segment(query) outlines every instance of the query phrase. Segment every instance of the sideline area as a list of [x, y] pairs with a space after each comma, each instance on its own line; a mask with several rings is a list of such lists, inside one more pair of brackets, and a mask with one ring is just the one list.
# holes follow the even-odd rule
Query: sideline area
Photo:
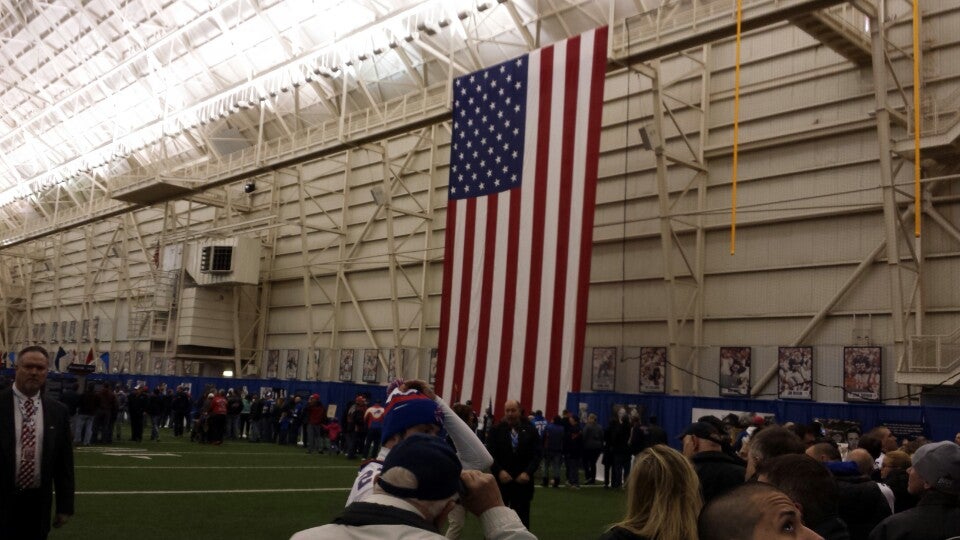
[[[170, 429], [161, 430], [161, 442], [128, 443], [128, 425], [124, 425], [124, 441], [102, 446], [90, 446], [75, 448], [76, 490], [76, 514], [64, 528], [52, 531], [51, 539], [150, 540], [224, 538], [287, 539], [296, 531], [328, 522], [341, 511], [361, 460], [348, 461], [343, 455], [307, 455], [302, 447], [228, 440], [221, 446], [204, 445], [173, 437]], [[589, 489], [538, 489], [532, 505], [532, 530], [540, 539], [597, 538], [609, 524], [620, 519], [626, 497], [621, 490]], [[464, 539], [482, 538], [476, 518], [469, 518]]]

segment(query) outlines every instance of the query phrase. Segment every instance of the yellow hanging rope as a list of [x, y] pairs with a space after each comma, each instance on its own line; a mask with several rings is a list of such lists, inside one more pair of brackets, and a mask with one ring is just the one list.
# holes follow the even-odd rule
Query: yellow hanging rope
[[920, 145], [921, 123], [920, 80], [920, 44], [919, 37], [920, 23], [919, 0], [913, 0], [913, 86], [914, 116], [914, 185], [915, 207], [914, 217], [915, 225], [915, 237], [919, 238], [921, 233], [921, 216], [922, 212], [921, 201], [921, 164]]
[[738, 153], [739, 104], [740, 84], [741, 31], [742, 15], [742, 0], [737, 0], [736, 27], [735, 62], [734, 99], [733, 143], [731, 185], [731, 223], [730, 254], [734, 256], [736, 247], [736, 225], [737, 191]]

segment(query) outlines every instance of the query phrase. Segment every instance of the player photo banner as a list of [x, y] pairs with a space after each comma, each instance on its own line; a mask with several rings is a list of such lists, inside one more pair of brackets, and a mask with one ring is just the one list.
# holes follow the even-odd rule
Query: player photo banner
[[592, 391], [613, 391], [615, 388], [615, 378], [617, 351], [615, 347], [592, 348]]
[[436, 377], [438, 362], [439, 349], [434, 348], [430, 350], [429, 371], [429, 383], [433, 386], [436, 382]]
[[340, 354], [340, 358], [339, 381], [353, 381], [354, 365], [354, 358], [355, 352], [351, 349], [343, 349]]
[[785, 399], [811, 400], [813, 383], [813, 347], [779, 347], [778, 352], [779, 382], [778, 389], [778, 398]]
[[378, 350], [376, 349], [365, 349], [363, 353], [362, 378], [362, 382], [377, 382], [378, 376], [379, 361]]
[[843, 378], [844, 400], [850, 402], [879, 402], [881, 398], [881, 347], [844, 347], [843, 354], [844, 380]]
[[720, 366], [719, 389], [720, 396], [748, 396], [750, 391], [751, 347], [720, 347]]
[[407, 353], [406, 349], [399, 349], [399, 357], [398, 359], [397, 349], [390, 349], [386, 352], [387, 360], [387, 382], [392, 381], [398, 378], [404, 378], [402, 377], [407, 361]]
[[284, 374], [287, 379], [297, 379], [299, 372], [300, 349], [288, 349], [286, 352], [286, 368]]
[[308, 357], [306, 368], [306, 374], [305, 379], [310, 381], [317, 380], [321, 380], [320, 365], [321, 350], [312, 350], [308, 352]]
[[640, 352], [640, 381], [639, 390], [643, 393], [665, 393], [665, 384], [667, 349], [664, 347], [641, 347]]
[[276, 349], [272, 349], [267, 352], [267, 361], [266, 378], [278, 378], [279, 374], [280, 350]]

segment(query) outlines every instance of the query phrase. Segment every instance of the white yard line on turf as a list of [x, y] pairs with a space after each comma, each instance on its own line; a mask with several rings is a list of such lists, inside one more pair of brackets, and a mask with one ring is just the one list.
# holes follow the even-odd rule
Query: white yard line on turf
[[177, 495], [200, 494], [238, 494], [261, 493], [316, 492], [329, 492], [338, 491], [343, 492], [350, 491], [350, 487], [343, 488], [290, 488], [268, 489], [213, 490], [176, 490], [154, 491], [78, 491], [74, 495], [108, 495], [112, 496], [125, 495]]
[[236, 469], [240, 470], [261, 469], [294, 469], [298, 470], [311, 469], [346, 469], [357, 470], [358, 466], [161, 466], [139, 465], [122, 466], [106, 465], [76, 465], [75, 469]]
[[[95, 447], [97, 446], [75, 448], [75, 453], [92, 454], [131, 454], [162, 451], [169, 452], [174, 452], [178, 455], [209, 455], [213, 456], [226, 455], [259, 455], [282, 456], [298, 456], [304, 459], [319, 459], [320, 455], [305, 454], [302, 450], [295, 452], [230, 452], [198, 451], [182, 451], [178, 449], [184, 445], [156, 446], [148, 447]], [[355, 460], [358, 465], [362, 462], [362, 458]], [[346, 461], [344, 457], [340, 457], [340, 459]], [[336, 456], [330, 455], [327, 457], [334, 457]]]

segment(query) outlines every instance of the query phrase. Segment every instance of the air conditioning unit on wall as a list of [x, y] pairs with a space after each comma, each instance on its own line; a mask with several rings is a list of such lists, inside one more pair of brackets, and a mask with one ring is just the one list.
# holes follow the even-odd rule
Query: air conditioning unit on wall
[[209, 285], [257, 284], [259, 280], [261, 253], [260, 239], [252, 238], [235, 237], [231, 238], [207, 239], [190, 243], [185, 254], [187, 272], [199, 286]]

